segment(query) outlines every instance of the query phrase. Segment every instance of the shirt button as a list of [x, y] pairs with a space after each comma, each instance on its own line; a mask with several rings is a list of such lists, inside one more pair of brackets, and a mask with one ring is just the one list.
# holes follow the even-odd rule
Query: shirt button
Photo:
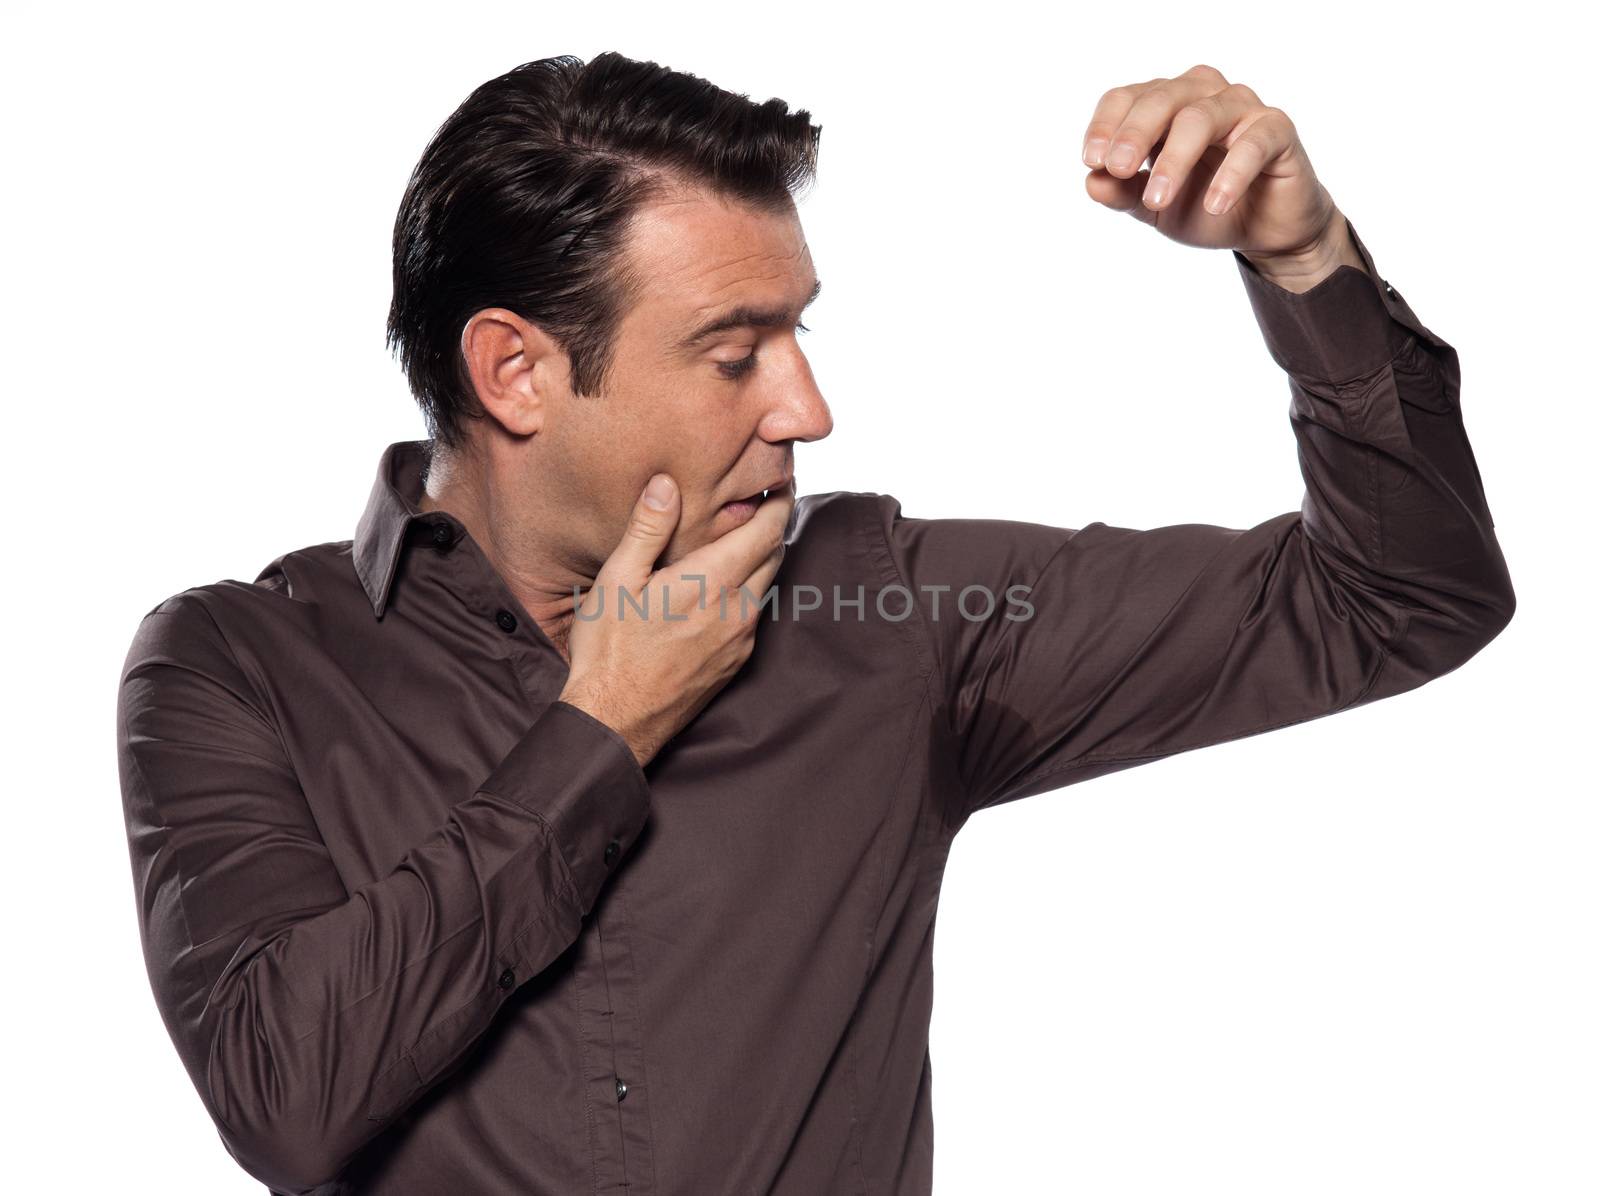
[[447, 551], [453, 546], [455, 537], [451, 527], [446, 523], [441, 521], [434, 524], [432, 533], [433, 543], [442, 551]]
[[1384, 285], [1385, 291], [1388, 296], [1392, 298], [1396, 295], [1395, 289], [1385, 280]]
[[517, 620], [514, 614], [506, 609], [500, 609], [495, 616], [496, 623], [505, 631], [509, 633], [515, 631], [517, 624]]
[[512, 968], [506, 968], [500, 975], [498, 979], [498, 986], [502, 989], [511, 989], [515, 984], [515, 974]]
[[616, 1092], [618, 1101], [623, 1100], [627, 1094], [628, 1088], [627, 1084], [617, 1077], [616, 1082]]
[[620, 848], [619, 842], [613, 838], [606, 846], [604, 850], [604, 861], [607, 866], [611, 865], [614, 861]]

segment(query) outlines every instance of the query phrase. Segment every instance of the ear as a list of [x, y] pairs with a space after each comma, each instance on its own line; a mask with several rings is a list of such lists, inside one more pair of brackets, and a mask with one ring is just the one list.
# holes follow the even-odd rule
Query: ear
[[567, 387], [570, 374], [570, 361], [554, 340], [540, 328], [505, 308], [490, 308], [477, 312], [464, 327], [461, 339], [461, 351], [477, 397], [484, 410], [512, 434], [526, 436], [538, 432], [557, 389]]

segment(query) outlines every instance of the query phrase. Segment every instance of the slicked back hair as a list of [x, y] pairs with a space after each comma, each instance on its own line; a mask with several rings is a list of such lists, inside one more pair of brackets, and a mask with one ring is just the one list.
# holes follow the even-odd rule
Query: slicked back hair
[[471, 316], [490, 306], [511, 310], [551, 335], [570, 358], [574, 393], [592, 396], [605, 388], [618, 326], [639, 292], [623, 258], [631, 216], [671, 184], [695, 184], [766, 211], [784, 211], [814, 178], [820, 134], [806, 110], [793, 111], [779, 98], [757, 103], [689, 74], [607, 52], [587, 62], [567, 54], [526, 63], [477, 87], [433, 135], [411, 176], [398, 211], [393, 238], [393, 292], [386, 337], [436, 442], [454, 449], [464, 442], [466, 420], [482, 416], [461, 349], [461, 333]]

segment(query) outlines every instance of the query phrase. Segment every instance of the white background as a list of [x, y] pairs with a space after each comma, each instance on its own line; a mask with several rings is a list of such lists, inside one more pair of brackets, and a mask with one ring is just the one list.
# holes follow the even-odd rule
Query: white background
[[779, 6], [435, 5], [423, 7], [10, 5], [4, 24], [5, 413], [16, 439], [7, 462], [7, 1069], [14, 1105], [8, 1191], [259, 1193], [227, 1156], [164, 1033], [142, 968], [116, 773], [113, 714], [118, 667], [141, 615], [169, 593], [224, 578], [250, 579], [284, 550], [352, 536], [382, 446], [424, 430], [384, 341], [391, 225], [408, 173], [433, 130], [476, 84], [534, 57], [615, 49], [809, 109], [823, 127], [820, 179], [800, 208], [824, 287], [804, 343], [837, 421], [833, 437], [798, 452], [799, 488], [894, 493], [908, 514], [1143, 526], [1196, 521], [1244, 527], [1299, 505], [1286, 382], [1263, 348], [1230, 254], [1184, 248], [1085, 196], [1082, 128], [1104, 89], [1209, 63], [1291, 114], [1322, 178], [1396, 288], [1462, 356], [1464, 412], [1520, 600], [1514, 624], [1467, 666], [1414, 692], [1335, 717], [1204, 750], [979, 813], [955, 842], [938, 919], [932, 1040], [939, 1194], [1592, 1194], [1600, 1190], [1596, 802], [1587, 750], [1593, 735], [1594, 106], [1579, 78], [1578, 37], [1534, 4], [1502, 10], [1159, 5], [1070, 16], [996, 2], [954, 10]]

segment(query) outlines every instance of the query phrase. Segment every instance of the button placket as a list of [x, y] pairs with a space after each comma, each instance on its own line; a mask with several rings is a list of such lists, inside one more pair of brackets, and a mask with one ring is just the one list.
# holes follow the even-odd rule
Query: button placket
[[464, 617], [490, 620], [498, 630], [487, 633], [499, 643], [483, 642], [483, 653], [505, 660], [519, 686], [531, 714], [556, 700], [571, 670], [536, 622], [522, 612], [519, 602], [470, 536], [461, 531], [452, 542], [456, 554], [452, 568], [452, 585], [464, 607]]
[[585, 918], [574, 960], [574, 969], [586, 1096], [591, 1114], [586, 1119], [592, 1164], [601, 1188], [624, 1188], [641, 1196], [654, 1191], [653, 1148], [645, 1056], [637, 1010], [638, 992], [629, 945], [630, 924], [621, 895], [610, 880], [590, 916]]
[[558, 676], [548, 666], [557, 665], [563, 683], [569, 666], [542, 628], [525, 613], [502, 576], [495, 570], [481, 550], [463, 530], [455, 534], [453, 546], [467, 558], [459, 563], [464, 571], [457, 580], [462, 586], [462, 597], [476, 617], [488, 616], [502, 632], [517, 639], [515, 652], [511, 653], [530, 696], [539, 696], [547, 682]]

